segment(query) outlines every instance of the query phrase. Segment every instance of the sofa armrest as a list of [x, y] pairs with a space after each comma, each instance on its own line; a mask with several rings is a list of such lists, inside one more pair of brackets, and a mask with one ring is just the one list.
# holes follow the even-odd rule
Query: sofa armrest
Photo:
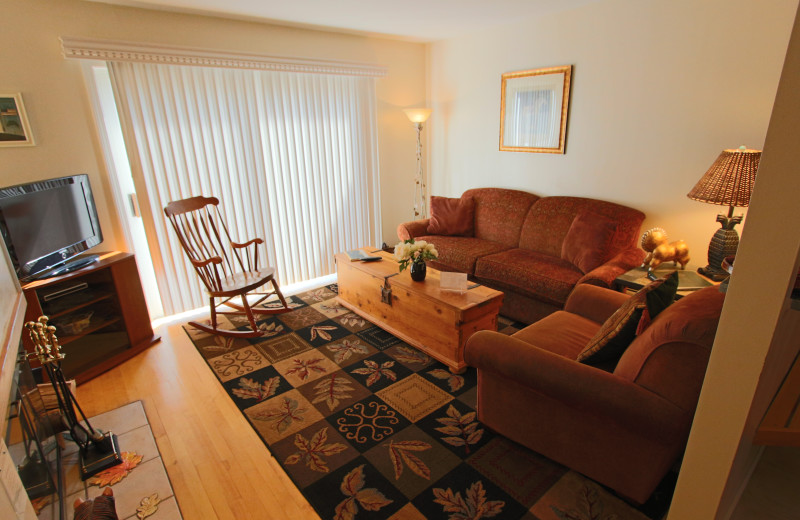
[[430, 219], [423, 219], [419, 220], [406, 222], [399, 225], [397, 229], [397, 233], [400, 240], [406, 240], [427, 234], [427, 228]]
[[684, 433], [691, 416], [672, 403], [632, 382], [617, 377], [612, 374], [541, 349], [524, 341], [492, 331], [479, 331], [468, 340], [465, 350], [465, 359], [468, 365], [494, 373], [556, 400], [573, 409], [617, 423], [626, 429], [668, 443]]
[[573, 314], [576, 314], [600, 324], [604, 323], [621, 305], [631, 297], [624, 293], [588, 284], [582, 284], [576, 286], [568, 298], [565, 305], [564, 310]]
[[607, 288], [611, 288], [614, 282], [617, 277], [635, 267], [641, 265], [646, 253], [642, 249], [636, 248], [632, 248], [621, 252], [604, 264], [585, 274], [577, 283], [582, 284], [587, 283]]

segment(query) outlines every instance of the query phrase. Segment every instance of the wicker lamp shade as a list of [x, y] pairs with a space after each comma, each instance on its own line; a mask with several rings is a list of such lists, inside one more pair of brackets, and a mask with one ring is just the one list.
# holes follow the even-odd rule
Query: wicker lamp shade
[[724, 150], [704, 175], [687, 195], [690, 199], [713, 204], [735, 207], [748, 207], [762, 151], [742, 148]]
[[700, 180], [687, 195], [690, 199], [729, 207], [727, 215], [721, 214], [717, 216], [717, 220], [721, 225], [710, 241], [708, 252], [708, 266], [697, 269], [699, 273], [716, 280], [724, 279], [729, 274], [721, 266], [727, 257], [734, 257], [738, 248], [739, 238], [734, 226], [742, 221], [742, 216], [733, 216], [734, 207], [748, 207], [762, 151], [748, 149], [743, 146], [738, 149], [724, 150]]

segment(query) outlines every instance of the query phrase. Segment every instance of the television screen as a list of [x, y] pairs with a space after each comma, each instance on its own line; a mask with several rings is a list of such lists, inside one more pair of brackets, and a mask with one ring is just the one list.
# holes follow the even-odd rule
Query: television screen
[[100, 243], [103, 239], [87, 174], [83, 174], [4, 188], [0, 189], [0, 229], [18, 276], [21, 282], [33, 278], [69, 261], [79, 254]]

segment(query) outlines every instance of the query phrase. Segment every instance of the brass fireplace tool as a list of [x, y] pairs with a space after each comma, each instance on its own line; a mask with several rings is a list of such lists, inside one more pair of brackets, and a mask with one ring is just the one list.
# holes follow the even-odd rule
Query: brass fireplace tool
[[[104, 433], [94, 429], [89, 422], [71, 391], [62, 371], [61, 362], [66, 355], [62, 352], [55, 332], [57, 327], [47, 324], [50, 319], [46, 316], [40, 316], [37, 322], [29, 322], [25, 324], [35, 349], [29, 356], [35, 357], [41, 362], [54, 389], [62, 419], [72, 438], [79, 448], [81, 480], [85, 480], [98, 473], [122, 462], [117, 437], [110, 431]], [[82, 422], [76, 413], [76, 409], [82, 419]]]

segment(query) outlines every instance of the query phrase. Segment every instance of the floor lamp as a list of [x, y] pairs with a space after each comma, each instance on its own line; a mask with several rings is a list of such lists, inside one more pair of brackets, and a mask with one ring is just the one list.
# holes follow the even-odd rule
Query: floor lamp
[[414, 220], [427, 218], [427, 198], [426, 187], [422, 164], [422, 147], [421, 136], [422, 124], [427, 120], [433, 109], [423, 108], [409, 108], [404, 110], [409, 120], [415, 125], [417, 141], [416, 156], [416, 167], [415, 186], [413, 203], [414, 214], [413, 216]]
[[708, 266], [697, 269], [699, 273], [717, 281], [722, 280], [730, 274], [720, 266], [726, 257], [735, 256], [739, 242], [739, 237], [734, 227], [743, 220], [743, 215], [733, 216], [734, 207], [748, 207], [762, 151], [747, 149], [744, 145], [737, 149], [724, 150], [704, 175], [687, 195], [690, 199], [713, 204], [728, 206], [728, 214], [718, 214], [717, 219], [721, 226], [712, 237], [708, 250]]

